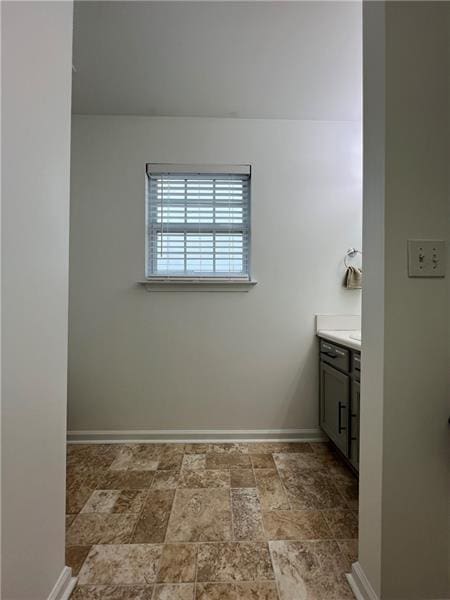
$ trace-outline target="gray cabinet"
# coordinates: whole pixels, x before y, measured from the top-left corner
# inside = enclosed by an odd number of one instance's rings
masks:
[[[321,427],[339,449],[346,455],[348,446],[348,420],[350,377],[334,368],[321,360],[320,369],[320,421]]]
[[[320,425],[322,429],[356,471],[359,467],[359,416],[360,394],[360,353],[321,339],[320,347]]]

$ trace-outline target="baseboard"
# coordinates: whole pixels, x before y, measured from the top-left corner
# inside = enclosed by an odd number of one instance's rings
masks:
[[[70,597],[75,587],[77,581],[77,577],[72,577],[72,569],[66,566],[65,566],[62,571],[54,587],[49,595],[47,600],[68,600]]]
[[[357,600],[379,600],[378,596],[373,589],[362,568],[359,562],[353,563],[351,573],[347,574],[347,578],[351,588]]]
[[[212,429],[188,430],[175,429],[173,430],[122,430],[110,431],[106,430],[88,431],[68,431],[67,438],[69,443],[81,443],[85,442],[96,443],[119,443],[130,442],[151,443],[172,441],[177,442],[216,442],[261,441],[322,441],[326,439],[320,429],[278,429],[238,430]]]

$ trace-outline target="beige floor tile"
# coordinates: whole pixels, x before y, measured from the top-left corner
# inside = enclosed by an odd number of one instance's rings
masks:
[[[327,468],[327,464],[322,455],[311,452],[309,453],[274,453],[273,456],[276,466],[279,470],[286,469],[294,470],[297,469],[302,470],[311,469],[316,471]]]
[[[72,575],[74,576],[78,575],[82,565],[88,554],[92,546],[67,546],[65,553],[65,564],[72,569]]]
[[[272,582],[243,582],[241,583],[197,583],[196,588],[196,600],[278,600],[276,584]]]
[[[121,448],[110,468],[112,470],[116,470],[149,471],[153,471],[157,469],[161,452],[160,446],[153,444],[137,444],[133,445],[128,445]]]
[[[178,483],[180,472],[178,471],[162,470],[156,472],[151,486],[152,489],[175,489],[178,487]]]
[[[236,583],[234,586],[238,600],[278,600],[278,595],[276,585],[274,582],[245,582],[241,583]]]
[[[288,496],[292,509],[297,510],[315,510],[341,508],[346,508],[347,504],[342,494],[340,494],[330,478],[322,471],[295,469],[279,469],[280,476],[282,480]]]
[[[231,511],[229,490],[221,489],[182,489],[177,489],[167,533],[167,541],[173,542],[180,541],[204,541],[227,540],[231,539]]]
[[[193,470],[192,471],[184,470],[181,472],[178,483],[178,488],[230,488],[230,472],[223,470],[211,470]]]
[[[358,539],[351,539],[349,540],[337,540],[338,545],[343,555],[347,562],[346,572],[350,572],[352,564],[358,561]]]
[[[322,512],[325,519],[328,524],[334,539],[350,539],[358,537],[358,513],[353,510],[347,510],[337,509],[335,510],[326,510]]]
[[[272,454],[250,454],[252,465],[254,469],[275,469],[275,465]]]
[[[275,510],[270,512],[264,512],[263,517],[264,529],[269,540],[306,540],[329,539],[333,537],[325,519],[320,511]]]
[[[325,469],[327,474],[333,481],[337,486],[339,485],[348,486],[357,484],[358,480],[354,473],[340,460],[337,457],[333,460],[328,460],[325,464]]]
[[[115,490],[122,489],[149,489],[154,478],[154,471],[137,471],[133,470],[125,471],[117,470],[115,471],[110,471],[106,473],[101,484],[101,489],[111,489]]]
[[[81,512],[82,514],[87,513],[139,513],[142,508],[147,492],[146,490],[95,490],[90,497],[84,506]]]
[[[262,521],[261,507],[256,489],[252,488],[231,489],[232,516],[233,530],[233,540],[243,540],[256,541],[265,539],[264,531]]]
[[[345,577],[346,562],[335,541],[300,542],[286,541],[273,541],[269,542],[274,569],[280,595],[280,600],[350,600],[354,598]]]
[[[232,488],[239,488],[256,487],[256,482],[253,470],[251,469],[234,469],[230,471],[230,478],[231,476],[230,484]]]
[[[154,590],[154,594],[152,600],[194,600],[194,583],[183,584],[156,584]]]
[[[249,444],[245,442],[234,442],[232,443],[211,443],[209,449],[209,453],[234,454],[248,454],[249,450]]]
[[[251,468],[251,462],[249,454],[218,452],[220,453],[213,453],[206,454],[206,469],[234,469]]]
[[[266,511],[273,510],[277,510],[290,509],[288,498],[283,487],[277,471],[274,469],[260,469],[255,471],[255,475],[257,487],[261,503],[262,509]]]
[[[138,584],[149,584],[155,581],[162,550],[162,546],[158,544],[128,544],[124,545],[99,545],[93,546],[79,574],[79,584],[129,585]]]
[[[93,444],[69,444],[67,451],[67,464],[69,467],[86,465],[90,468],[108,468],[113,462],[118,451],[118,447],[115,445]]]
[[[100,585],[78,585],[72,595],[70,600],[152,600],[153,590],[153,585],[147,586],[122,586]]]
[[[96,489],[87,485],[82,482],[78,483],[72,483],[67,487],[66,492],[66,514],[77,514],[81,510],[92,494]]]
[[[136,525],[132,539],[133,543],[155,543],[164,542],[175,493],[175,490],[167,489],[149,489],[146,500]]]
[[[344,482],[340,481],[336,482],[335,485],[339,492],[343,497],[348,507],[352,509],[358,509],[359,501],[359,496],[358,483],[357,479],[352,481]]]
[[[258,542],[233,542],[227,543],[199,544],[197,568],[197,582],[221,582],[274,580],[274,576],[267,543]]]
[[[171,445],[167,445],[161,454],[158,467],[159,470],[180,470],[183,459],[184,451],[184,444],[173,444]]]
[[[143,507],[148,494],[147,490],[132,489],[128,490],[121,490],[112,510],[113,513],[139,513]]]
[[[128,514],[80,513],[75,519],[67,531],[66,540],[68,546],[79,546],[97,544],[120,544],[129,542],[138,516],[134,514]]]
[[[195,470],[202,469],[206,469],[206,454],[184,454],[182,464],[182,469]]]
[[[98,485],[101,481],[105,473],[109,472],[108,468],[94,466],[87,463],[75,464],[67,466],[66,475],[66,483],[68,486],[73,483],[79,483],[83,482],[90,487],[98,487]]]
[[[157,578],[157,582],[177,583],[190,582],[194,582],[196,570],[197,548],[197,544],[188,544],[179,543],[175,544],[165,544],[163,550]]]
[[[238,600],[236,589],[234,584],[230,583],[198,583],[197,581],[195,593],[195,600]]]
[[[114,506],[120,494],[120,490],[95,490],[82,508],[81,513],[111,513]]]

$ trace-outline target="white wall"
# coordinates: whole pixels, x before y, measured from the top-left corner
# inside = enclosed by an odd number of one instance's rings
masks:
[[[448,282],[444,279],[410,279],[407,275],[407,239],[449,239],[449,177],[449,4],[436,2],[368,2],[364,9],[365,34],[364,203],[364,247],[366,258],[366,284],[363,294],[363,360],[361,414],[360,548],[359,561],[374,590],[382,600],[448,598],[448,510],[449,388],[448,384],[449,348],[448,330],[449,312]]]
[[[360,426],[361,431],[359,489],[361,510],[359,517],[359,561],[376,593],[380,597],[381,573],[381,508],[383,441],[384,349],[385,292],[384,267],[385,260],[384,237],[385,210],[384,205],[385,171],[385,95],[384,66],[385,54],[384,45],[379,41],[385,38],[384,7],[382,2],[365,2],[363,11],[364,75],[363,112],[365,116],[363,127],[364,168],[363,173],[363,216],[364,288],[362,295],[362,326],[363,348]]]
[[[182,2],[110,2],[90,0],[75,3],[74,26],[74,61],[77,68],[73,83],[73,110],[79,114],[131,115],[193,117],[223,117],[355,120],[361,120],[361,0],[356,1],[234,2]]]
[[[317,371],[318,358],[314,329],[314,313],[360,313],[360,292],[342,289],[343,257],[348,247],[361,245],[361,167],[359,123],[349,123],[219,119],[74,116],[72,146],[69,361],[69,430],[185,429],[316,429],[318,420]],[[149,294],[135,284],[144,277],[144,186],[145,162],[183,163],[252,163],[253,275],[260,283],[248,293],[163,292]]]
[[[72,36],[72,2],[2,2],[2,349],[2,584],[1,597],[5,600],[42,600],[48,597],[64,566],[65,456],[67,353],[70,109]]]

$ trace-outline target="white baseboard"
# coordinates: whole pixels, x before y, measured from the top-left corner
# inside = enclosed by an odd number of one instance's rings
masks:
[[[72,569],[66,566],[65,566],[62,571],[55,585],[49,595],[47,600],[68,600],[70,597],[75,587],[77,581],[77,577],[72,577]]]
[[[320,429],[274,429],[242,430],[209,429],[189,430],[173,429],[175,430],[116,430],[68,431],[67,438],[69,443],[81,443],[85,442],[96,443],[124,443],[129,442],[152,443],[172,441],[181,443],[186,442],[221,442],[266,441],[324,441],[326,438]]]
[[[353,563],[351,573],[347,574],[347,578],[351,588],[357,600],[379,600],[378,596],[373,589],[362,568],[359,562]]]

